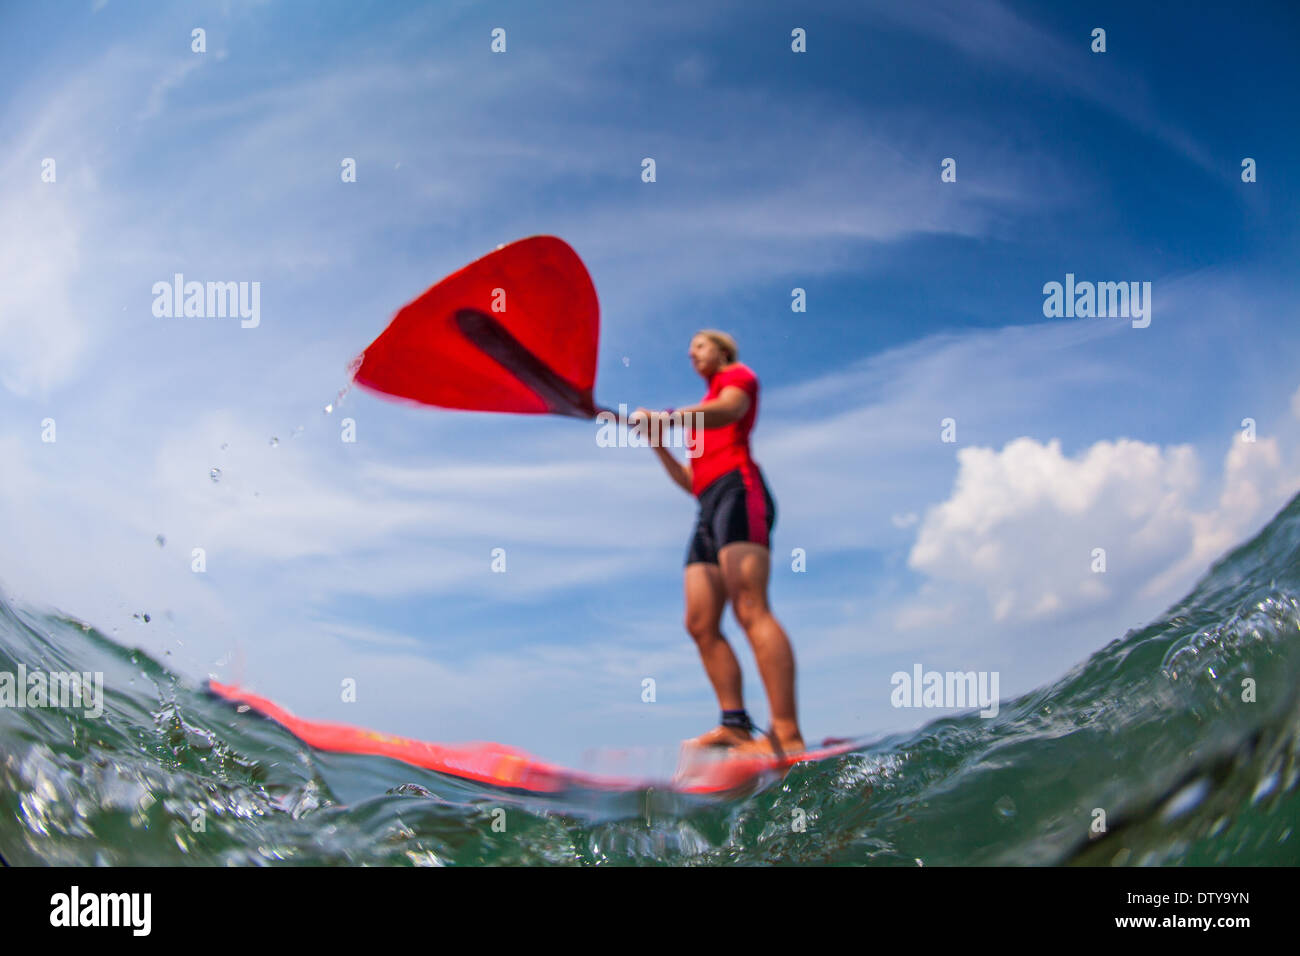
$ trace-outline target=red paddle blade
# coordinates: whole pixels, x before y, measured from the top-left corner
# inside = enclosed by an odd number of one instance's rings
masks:
[[[533,236],[500,248],[439,282],[399,311],[382,334],[352,363],[355,382],[376,392],[414,402],[454,409],[536,414],[551,413],[591,419],[596,413],[593,394],[599,327],[599,308],[594,286],[582,261],[568,244],[553,236]]]

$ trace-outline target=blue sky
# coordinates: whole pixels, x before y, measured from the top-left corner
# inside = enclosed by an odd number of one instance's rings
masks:
[[[684,355],[691,333],[707,325],[731,330],[764,385],[754,447],[778,501],[771,599],[796,644],[805,735],[864,735],[917,725],[937,713],[891,708],[889,675],[902,668],[998,670],[1004,698],[1042,684],[1168,606],[1225,550],[1255,532],[1300,486],[1300,336],[1296,336],[1297,12],[1286,6],[978,3],[769,5],[671,2],[613,12],[604,4],[197,3],[160,7],[112,2],[8,5],[0,12],[0,222],[0,525],[0,586],[28,603],[54,605],[167,658],[184,675],[236,678],[304,713],[434,739],[496,739],[573,763],[591,747],[663,745],[712,726],[716,708],[681,619],[681,563],[695,508],[643,449],[601,449],[583,422],[406,408],[354,390],[332,416],[321,412],[346,382],[345,367],[410,297],[498,244],[537,233],[563,236],[588,263],[603,307],[597,398],[605,404],[685,405],[704,391]],[[261,282],[262,323],[154,317],[151,287],[179,272],[193,279]],[[1079,279],[1152,282],[1151,327],[1115,318],[1044,319],[1043,283]],[[767,717],[751,654],[732,621],[753,713]],[[338,440],[342,415],[356,419],[358,442]],[[208,572],[190,572],[191,547],[207,549]],[[359,701],[339,703],[342,679],[358,680]],[[1107,573],[1088,570],[1093,547],[1107,548]],[[342,158],[357,159],[358,182],[340,183]],[[1107,30],[1107,53],[1089,52],[1092,28]],[[494,547],[506,548],[508,573],[490,573]],[[808,552],[807,573],[790,571],[791,548]],[[957,442],[940,442],[940,420],[956,419]],[[939,181],[944,157],[957,159],[957,182]],[[1258,182],[1241,182],[1242,158],[1257,160]],[[807,53],[790,52],[793,28],[807,30]],[[807,290],[808,312],[790,311],[794,287]],[[506,53],[489,51],[493,28],[506,29]],[[193,28],[206,30],[207,52],[190,52]],[[641,182],[642,158],[656,160],[657,182]],[[643,678],[656,679],[657,702],[641,701]],[[56,160],[57,182],[41,182],[43,159]],[[55,419],[57,442],[41,442],[43,419]]]

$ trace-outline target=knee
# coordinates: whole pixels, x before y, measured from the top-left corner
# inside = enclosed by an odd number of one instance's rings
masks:
[[[733,612],[739,624],[748,631],[753,625],[759,622],[770,613],[765,600],[761,595],[749,593],[741,593],[732,602]]]
[[[685,629],[697,643],[705,643],[722,638],[719,628],[719,622],[713,619],[713,615],[694,613],[687,613],[685,620]]]

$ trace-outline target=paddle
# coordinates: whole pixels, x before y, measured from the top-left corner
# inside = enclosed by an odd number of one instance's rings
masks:
[[[356,384],[399,400],[455,409],[593,418],[600,411],[593,398],[600,311],[594,286],[584,264],[569,245],[554,236],[534,236],[506,245],[445,278],[398,311],[386,329],[350,365]]]

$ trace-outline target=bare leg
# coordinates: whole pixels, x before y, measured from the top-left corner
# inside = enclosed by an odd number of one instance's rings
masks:
[[[795,689],[795,660],[789,639],[768,605],[767,590],[770,566],[770,556],[767,547],[751,542],[732,542],[719,551],[720,567],[726,591],[736,617],[750,641],[768,697],[772,721],[772,730],[782,750],[786,752],[804,750],[804,744],[798,724]],[[771,743],[755,741],[755,749],[772,750]]]
[[[741,668],[730,645],[721,633],[720,624],[726,601],[726,593],[719,565],[700,562],[687,565],[684,576],[686,627],[696,644],[722,710],[743,709],[742,676]],[[700,746],[728,746],[750,740],[750,733],[739,729],[721,726],[688,742]]]

